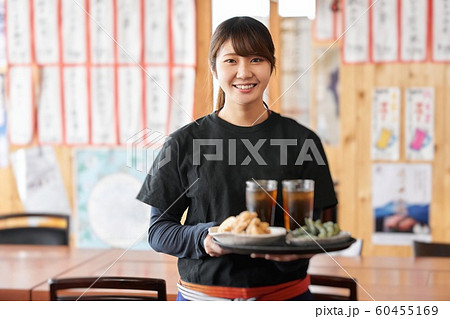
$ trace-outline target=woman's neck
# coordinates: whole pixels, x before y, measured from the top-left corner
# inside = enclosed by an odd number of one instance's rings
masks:
[[[262,101],[258,106],[254,107],[250,107],[235,105],[230,105],[226,103],[218,112],[218,116],[222,119],[234,125],[248,127],[256,125],[264,121],[269,117],[269,111],[264,105]]]

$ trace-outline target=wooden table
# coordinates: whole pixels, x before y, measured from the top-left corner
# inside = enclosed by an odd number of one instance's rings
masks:
[[[108,251],[102,250],[85,250],[73,249],[63,246],[39,246],[17,245],[0,245],[0,300],[31,300],[31,290],[43,283],[49,278],[60,274],[85,263],[95,257],[105,254]]]
[[[49,287],[46,281],[50,278],[60,278],[78,276],[128,276],[161,278],[166,280],[168,300],[174,300],[177,293],[176,283],[179,279],[176,263],[176,258],[149,250],[145,251],[101,250],[73,249],[66,247],[20,246],[0,245],[0,300],[49,300]],[[450,300],[450,258],[432,258],[426,257],[414,258],[392,257],[331,257],[324,254],[313,256],[308,273],[347,276],[356,277],[358,284],[358,300],[375,300],[379,301],[396,300]]]
[[[136,251],[110,250],[107,253],[92,259],[88,262],[62,273],[54,277],[59,278],[85,276],[122,276],[143,277],[160,278],[166,280],[168,300],[175,300],[177,293],[177,282],[179,277],[177,267],[177,258],[152,251]],[[49,284],[45,282],[31,290],[31,300],[49,300]]]
[[[358,286],[358,300],[374,300],[378,301],[401,300],[450,300],[450,258],[424,257],[415,258],[389,257],[333,257],[334,260],[325,254],[321,254],[313,257],[310,264],[309,273],[314,274],[326,274],[357,278]]]

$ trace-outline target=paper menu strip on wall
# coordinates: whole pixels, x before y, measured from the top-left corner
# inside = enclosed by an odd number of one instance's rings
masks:
[[[93,67],[91,70],[91,109],[92,131],[92,144],[116,144],[116,122],[114,98],[114,94],[110,94],[115,91],[114,84],[114,69],[111,67]]]
[[[379,0],[372,6],[372,25],[371,29],[373,42],[372,46],[373,50],[373,62],[392,62],[398,60],[398,12],[397,1],[387,0]]]
[[[63,57],[63,63],[86,63],[86,19],[88,19],[87,14],[82,10],[85,10],[83,1],[62,0],[61,4],[62,8],[61,12],[62,16]]]
[[[424,61],[427,57],[427,42],[428,8],[428,0],[402,0],[401,5],[401,61]]]
[[[31,67],[21,67],[17,66],[9,69],[9,131],[10,140],[11,144],[27,144],[32,141],[33,133],[33,104],[32,97],[33,93],[32,86]]]
[[[7,134],[7,118],[6,105],[5,84],[5,80],[4,75],[0,75],[0,168],[8,167],[9,163],[9,146]]]
[[[41,69],[40,76],[37,109],[37,114],[39,142],[44,143],[63,143],[62,133],[63,134],[61,107],[60,84],[59,71],[59,67],[45,67]]]
[[[128,140],[141,130],[143,129],[142,124],[143,123],[142,118],[142,70],[138,67],[119,67],[118,72],[118,96],[119,100],[120,140],[121,144],[126,144]]]
[[[169,69],[166,67],[148,67],[146,70],[145,80],[146,84],[146,128],[150,129],[154,131],[166,134],[166,130],[168,114],[168,105],[170,100],[169,93]]]
[[[59,63],[58,38],[58,21],[57,0],[34,0],[34,38],[36,61],[38,64]]]
[[[196,49],[195,26],[196,28],[195,15],[195,1],[191,0],[174,0],[172,8],[172,19],[173,41],[172,41],[174,49],[173,53],[174,55],[174,63],[179,64],[195,65],[196,61],[196,57],[195,55]]]
[[[25,149],[21,149],[11,154],[11,160],[18,190],[20,198],[22,202],[26,212],[38,212],[61,213],[71,214],[70,206],[57,160],[53,150],[49,145],[42,147],[36,147]]]
[[[87,144],[89,141],[89,123],[90,119],[88,115],[88,104],[87,85],[86,78],[87,80],[86,68],[82,67],[64,67],[64,92],[65,130],[66,144]]]
[[[4,66],[7,64],[6,55],[6,45],[5,18],[5,0],[0,0],[0,67]]]
[[[427,87],[423,88],[410,88],[406,89],[405,101],[406,107],[405,139],[406,157],[413,160],[433,160],[434,156],[434,89],[431,87]]]
[[[9,0],[7,3],[7,10],[6,14],[7,18],[7,27],[6,27],[8,43],[7,47],[9,63],[12,64],[31,63],[31,53],[30,30],[30,2],[22,0]]]
[[[117,49],[118,51],[118,63],[140,63],[141,59],[141,49],[142,45],[141,40],[141,15],[140,0],[117,0],[117,41],[119,45]]]
[[[372,159],[395,160],[399,159],[400,106],[400,88],[376,88],[373,92],[372,115],[372,143],[371,147]]]
[[[333,22],[334,18],[334,13],[332,9],[332,5],[335,0],[316,0],[316,8],[315,31],[315,36],[317,40],[322,41],[328,40],[333,40],[335,33]]]
[[[433,37],[432,35],[433,43],[433,61],[450,61],[450,0],[434,0],[433,3]]]
[[[193,121],[192,117],[193,113],[194,86],[195,82],[195,68],[175,68],[172,70],[173,84],[173,88],[170,111],[170,124],[169,131],[170,133]]]
[[[346,31],[344,39],[343,52],[343,58],[346,63],[363,63],[369,60],[369,0],[355,0],[353,1],[345,1],[344,14],[344,32]]]
[[[114,63],[114,48],[116,44],[114,41],[114,24],[113,5],[113,1],[90,1],[90,19],[91,57],[92,63]]]
[[[145,59],[146,63],[169,63],[169,49],[168,14],[168,1],[150,0],[145,1],[145,18],[146,16],[145,25]]]

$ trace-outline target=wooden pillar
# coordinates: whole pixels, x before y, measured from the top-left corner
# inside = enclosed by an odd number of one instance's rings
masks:
[[[273,111],[280,112],[281,108],[280,97],[282,93],[281,90],[281,68],[280,64],[281,48],[281,30],[280,25],[281,21],[280,17],[278,13],[278,1],[270,1],[270,11],[269,26],[270,30],[275,47],[275,55],[277,67],[270,80],[268,89],[268,93],[265,97],[266,102],[267,102]]]
[[[212,32],[212,21],[211,0],[196,0],[196,16],[197,60],[196,75],[194,93],[194,118],[196,119],[213,111],[213,98],[212,94],[213,90],[213,84],[208,62],[208,58],[209,44]]]

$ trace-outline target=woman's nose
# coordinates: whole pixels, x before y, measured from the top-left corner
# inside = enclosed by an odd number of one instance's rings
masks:
[[[252,72],[251,71],[250,66],[245,63],[240,63],[238,67],[237,78],[246,79],[244,78],[249,78],[252,76]]]

